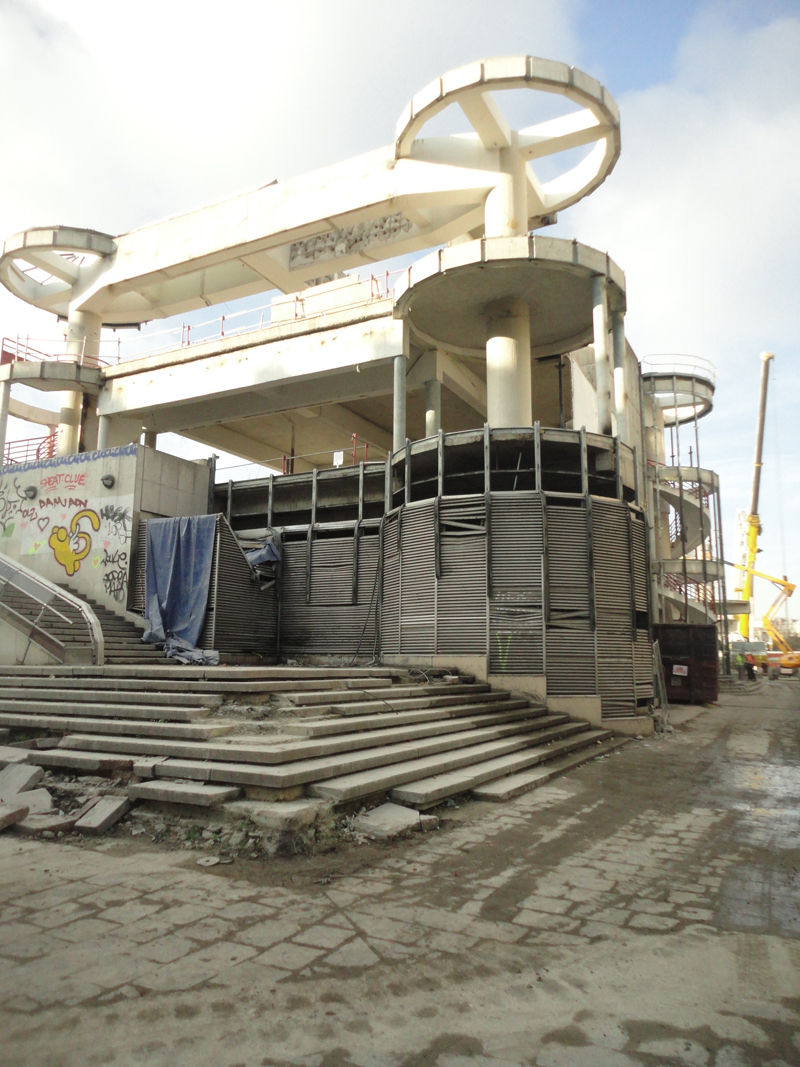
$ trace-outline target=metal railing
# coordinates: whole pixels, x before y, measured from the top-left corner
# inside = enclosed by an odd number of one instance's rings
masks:
[[[85,355],[85,338],[81,352],[68,351],[68,343],[66,339],[54,339],[23,337],[3,337],[0,343],[0,365],[12,364],[18,362],[66,362],[95,367],[104,367],[120,361],[122,338],[101,339],[99,344],[105,346],[104,352],[112,345],[117,351],[105,359],[92,355]],[[46,350],[36,346],[46,346]]]
[[[0,554],[0,618],[27,637],[28,643],[20,663],[24,663],[32,644],[36,644],[61,664],[67,661],[67,646],[47,629],[56,618],[61,624],[74,625],[74,621],[53,605],[58,603],[63,609],[68,605],[78,612],[87,627],[94,666],[104,665],[104,637],[99,621],[90,606],[76,596],[32,571],[20,563]]]
[[[641,358],[642,374],[675,375],[682,377],[692,377],[709,381],[713,386],[716,376],[716,366],[704,357],[686,354],[651,354]]]
[[[46,436],[7,442],[0,466],[33,462],[51,458],[55,455],[58,435],[57,431]]]

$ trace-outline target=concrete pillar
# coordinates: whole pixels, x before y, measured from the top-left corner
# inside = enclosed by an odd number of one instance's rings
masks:
[[[485,237],[507,237],[523,235],[527,232],[527,176],[525,168],[525,161],[518,149],[518,135],[513,131],[511,147],[498,150],[499,169],[502,173],[502,177],[497,186],[489,192],[485,202]]]
[[[487,340],[486,348],[487,368],[487,420],[490,427],[526,427],[532,424],[530,329],[529,309],[526,302],[509,298],[490,305],[486,310]]]
[[[593,281],[593,339],[595,362],[597,401],[599,432],[608,435],[612,432],[611,409],[611,399],[612,381],[608,346],[608,319],[606,281],[605,275],[597,275]]]
[[[4,460],[7,431],[7,423],[9,411],[11,380],[5,380],[0,383],[0,467],[4,466]]]
[[[109,416],[100,415],[98,419],[97,446],[98,451],[108,448],[109,425],[110,421]]]
[[[616,311],[611,314],[614,371],[613,376],[613,392],[616,410],[617,428],[617,435],[624,444],[631,444],[629,421],[629,405],[625,365],[626,347],[624,324],[624,312]]]
[[[77,363],[94,366],[98,365],[101,324],[101,317],[90,312],[70,311],[67,324],[66,341],[66,353],[68,358],[73,358]],[[80,438],[83,396],[80,390],[64,394],[59,421],[59,431],[57,445],[58,456],[74,454],[78,451]]]
[[[157,447],[157,443],[158,433],[155,431],[144,431],[144,441],[143,439],[144,446],[155,450]]]
[[[406,436],[406,358],[405,353],[394,357],[393,369],[394,373],[393,384],[393,453],[405,448]]]
[[[441,384],[438,378],[425,382],[425,399],[426,403],[425,436],[429,437],[437,435],[441,427]]]

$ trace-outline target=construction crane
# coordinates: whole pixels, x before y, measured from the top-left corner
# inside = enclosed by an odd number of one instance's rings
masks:
[[[795,590],[796,586],[787,580],[786,576],[780,578],[758,571],[750,570],[746,576],[750,578],[760,578],[771,582],[779,591],[777,596],[768,610],[762,617],[762,626],[769,636],[771,640],[773,648],[780,650],[781,655],[779,663],[781,667],[791,669],[800,668],[800,651],[793,650],[784,636],[777,628],[774,621],[780,610]],[[745,568],[739,564],[735,564],[736,569],[744,572]]]
[[[752,602],[754,569],[758,550],[758,538],[762,530],[758,512],[767,394],[770,364],[775,355],[769,351],[761,354],[762,366],[752,492],[750,510],[746,522],[745,542],[742,565],[736,565],[742,573],[742,582],[736,588],[741,600]],[[750,614],[738,616],[739,621],[738,626],[741,637],[746,641],[750,641]]]

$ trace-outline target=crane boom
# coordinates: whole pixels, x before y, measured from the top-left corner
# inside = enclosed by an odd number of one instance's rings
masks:
[[[753,481],[750,512],[747,518],[746,541],[742,565],[743,579],[741,587],[741,598],[748,601],[752,599],[752,581],[758,548],[758,537],[761,531],[760,521],[758,512],[768,383],[770,363],[774,358],[774,353],[764,351],[761,355],[762,364]],[[739,632],[746,641],[750,639],[750,615],[739,615]]]

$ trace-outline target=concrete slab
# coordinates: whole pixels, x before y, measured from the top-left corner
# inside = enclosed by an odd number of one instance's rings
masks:
[[[383,840],[392,838],[418,830],[420,826],[420,817],[418,811],[393,803],[385,803],[367,813],[356,816],[353,820],[353,829],[357,832],[374,839]]]
[[[238,797],[241,791],[238,787],[206,785],[195,783],[179,783],[160,780],[147,782],[135,783],[128,786],[127,791],[129,798],[200,806],[205,807],[217,806]]]
[[[17,824],[17,831],[27,836],[37,837],[46,834],[55,834],[59,832],[68,832],[73,828],[75,821],[74,816],[48,813],[31,814]]]
[[[0,802],[9,803],[23,803],[28,806],[30,815],[47,813],[51,811],[53,807],[52,797],[48,790],[43,788],[39,788],[25,791],[11,798],[6,798]]]
[[[224,812],[228,819],[248,818],[256,825],[262,828],[280,832],[295,831],[314,823],[320,814],[330,811],[332,807],[331,802],[309,799],[298,799],[289,801],[277,802],[255,801],[246,800],[229,802],[225,805]]]
[[[131,807],[130,801],[126,798],[112,797],[103,797],[84,815],[75,824],[75,829],[82,833],[97,835],[101,834],[115,824]]]
[[[6,800],[14,795],[33,788],[41,779],[44,774],[42,767],[24,764],[8,766],[0,772],[0,801]]]
[[[18,802],[14,803],[0,803],[0,831],[1,831],[24,820],[28,816],[29,808],[24,804]]]
[[[11,765],[25,763],[28,755],[27,750],[22,750],[18,748],[4,745],[0,745],[0,767],[6,767]],[[11,733],[7,729],[6,734]]]

